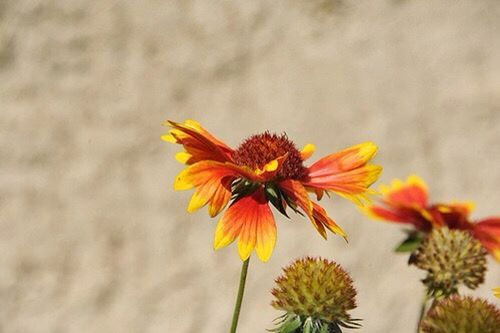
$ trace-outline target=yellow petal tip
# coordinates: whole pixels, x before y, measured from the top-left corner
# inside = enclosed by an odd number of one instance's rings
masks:
[[[188,169],[184,169],[186,170],[181,171],[177,177],[175,179],[173,186],[174,190],[186,190],[190,189],[194,187],[194,185],[187,181],[186,178],[187,173]]]
[[[312,156],[316,149],[315,145],[311,144],[306,144],[300,153],[301,155],[302,160],[305,160]]]
[[[164,134],[166,135],[162,135],[161,138],[164,141],[171,143],[177,143],[177,142],[174,136],[170,134]]]
[[[175,158],[179,163],[183,164],[187,164],[187,163],[192,156],[192,155],[187,152],[184,151],[176,153]]]

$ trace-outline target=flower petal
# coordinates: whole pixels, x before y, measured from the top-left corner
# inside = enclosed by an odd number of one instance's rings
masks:
[[[313,204],[310,199],[307,191],[300,181],[288,179],[279,182],[278,185],[285,195],[287,196],[301,208],[308,216],[312,217],[313,211]]]
[[[426,211],[428,211],[431,216],[430,222],[436,221],[438,225],[436,226],[440,226],[444,225],[451,229],[471,230],[473,226],[469,219],[470,210],[470,206],[460,203],[455,203],[453,204],[436,204],[429,207]]]
[[[397,178],[392,181],[390,186],[382,185],[380,187],[380,191],[383,195],[383,199],[388,205],[399,206],[425,208],[428,203],[428,193],[427,186],[422,179],[415,175],[410,175],[405,183]]]
[[[432,229],[433,225],[440,225],[434,217],[426,209],[417,209],[401,207],[387,207],[387,208],[375,205],[369,205],[361,208],[364,213],[371,218],[388,222],[393,222],[413,225],[417,230],[424,231],[428,231]]]
[[[497,287],[492,289],[495,297],[500,298],[500,287]]]
[[[313,215],[315,222],[322,225],[332,232],[333,233],[337,234],[343,237],[347,240],[347,235],[344,230],[333,221],[327,214],[323,207],[315,203],[313,203]]]
[[[317,177],[326,176],[337,173],[354,169],[366,165],[367,162],[373,158],[377,151],[377,146],[371,142],[359,144],[345,149],[339,152],[331,154],[317,161],[309,168],[311,177]]]
[[[472,232],[475,238],[481,242],[485,249],[489,251],[497,261],[500,261],[500,217],[494,217],[485,219],[473,224],[473,228]]]
[[[274,218],[271,211],[268,206],[265,206],[269,209],[265,212],[261,212],[260,219],[260,223],[257,224],[257,240],[255,249],[258,257],[261,261],[266,262],[270,259],[275,246],[277,236],[277,232],[275,223]]]
[[[262,181],[269,180],[271,179],[278,173],[282,166],[288,156],[288,153],[287,153],[269,162],[261,169],[256,169],[255,174],[261,177]]]
[[[238,236],[238,241],[237,246],[240,257],[243,261],[248,258],[255,247],[257,235],[257,222],[254,216],[249,216],[245,222],[242,225],[240,232]]]
[[[345,232],[327,215],[325,210],[319,205],[310,201],[306,188],[299,181],[291,180],[283,180],[278,184],[281,190],[302,209],[309,218],[311,222],[323,238],[327,238],[325,227],[332,232],[340,235],[345,238],[346,236]]]
[[[212,161],[201,161],[190,166],[179,173],[175,180],[174,185],[174,190],[184,190],[196,188],[194,193],[188,206],[188,212],[193,212],[209,203],[209,213],[212,217],[217,215],[227,204],[231,197],[231,184],[237,178],[247,176],[253,176],[248,171],[230,163],[223,163]]]
[[[379,166],[366,164],[375,155],[377,148],[373,143],[368,142],[351,147],[325,157],[321,159],[309,167],[309,179],[302,183],[307,187],[316,189],[332,191],[353,201],[358,204],[368,201],[367,195],[373,193],[368,188],[371,184],[377,180],[381,172],[382,168]]]
[[[166,135],[162,135],[161,138],[164,141],[171,143],[177,143],[177,140],[173,135],[169,134],[164,134]]]
[[[172,127],[168,134],[161,136],[162,140],[173,143],[182,144],[186,152],[177,159],[181,162],[188,165],[193,164],[199,161],[208,160],[223,162],[228,162],[232,161],[233,150],[221,141],[213,136],[198,123],[192,120],[188,120],[183,123],[179,123],[171,121],[167,121],[164,125]]]
[[[314,152],[316,149],[316,147],[312,144],[306,144],[303,148],[300,153],[303,161],[311,157]]]
[[[225,207],[229,201],[231,197],[231,191],[230,191],[233,179],[229,177],[221,179],[221,186],[218,187],[211,200],[211,204],[209,206],[209,216],[213,217],[217,216]]]
[[[217,249],[227,246],[237,238],[238,240],[238,251],[242,260],[247,260],[254,248],[260,260],[265,262],[270,258],[276,241],[276,228],[273,216],[266,199],[263,189],[260,186],[255,192],[236,201],[228,208],[218,223],[215,234],[214,243],[214,248]]]
[[[188,162],[192,157],[192,156],[190,153],[184,151],[176,153],[175,157],[178,162],[182,164],[187,164]]]

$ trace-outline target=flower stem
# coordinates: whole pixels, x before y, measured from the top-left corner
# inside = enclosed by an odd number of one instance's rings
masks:
[[[422,301],[419,317],[417,324],[417,332],[415,333],[419,333],[420,331],[421,323],[426,311],[426,307],[428,299],[429,298],[425,297],[424,298]]]
[[[241,308],[244,291],[249,263],[250,258],[249,258],[243,262],[241,272],[238,292],[236,302],[233,313],[232,323],[231,326],[230,333],[235,333],[238,323],[239,316]]]

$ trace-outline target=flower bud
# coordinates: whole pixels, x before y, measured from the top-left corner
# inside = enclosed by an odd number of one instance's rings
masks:
[[[313,333],[332,332],[340,332],[339,326],[351,328],[356,328],[360,326],[357,319],[352,319],[348,311],[356,307],[355,299],[356,293],[349,275],[337,263],[324,259],[307,257],[294,261],[291,265],[284,269],[284,274],[276,279],[276,285],[272,292],[275,297],[271,305],[277,309],[286,311],[274,332],[309,332]]]
[[[486,252],[482,245],[466,231],[458,230],[453,230],[443,227],[444,228],[435,229],[427,236],[419,247],[412,255],[410,259],[410,264],[414,264],[419,268],[427,271],[427,277],[421,281],[428,287],[430,295],[436,297],[443,296],[447,296],[458,292],[458,286],[462,284],[471,289],[475,289],[483,282],[486,269]]]
[[[429,312],[423,320],[421,324],[421,333],[498,333],[500,328],[500,310],[493,305],[481,299],[469,297],[462,297],[455,295],[439,301]]]

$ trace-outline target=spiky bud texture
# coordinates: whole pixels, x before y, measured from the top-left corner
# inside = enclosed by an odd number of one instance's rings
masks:
[[[455,295],[438,302],[429,312],[423,320],[421,324],[421,333],[496,333],[500,332],[500,310],[493,305],[481,299],[469,297],[462,297]]]
[[[420,268],[427,271],[427,277],[421,281],[428,287],[429,294],[435,297],[444,296],[448,296],[458,292],[458,286],[462,284],[471,289],[475,289],[483,282],[486,269],[486,252],[480,243],[470,235],[467,231],[453,230],[443,227],[444,228],[435,229],[427,236],[419,247],[412,255],[409,262]]]
[[[284,274],[276,279],[276,285],[272,292],[275,298],[272,302],[272,306],[280,310],[286,311],[286,314],[282,317],[278,327],[274,332],[340,332],[338,325],[355,329],[360,326],[356,319],[352,319],[348,311],[356,307],[355,297],[356,293],[349,275],[337,263],[324,259],[307,257],[295,261],[283,270]]]

